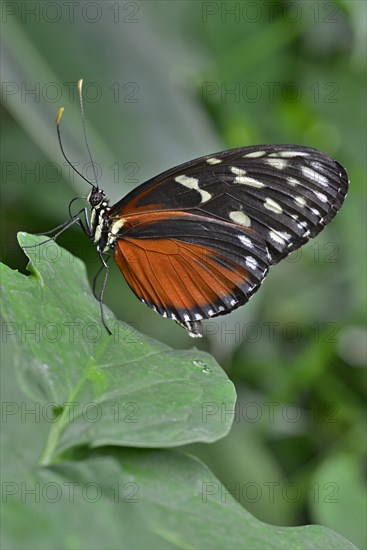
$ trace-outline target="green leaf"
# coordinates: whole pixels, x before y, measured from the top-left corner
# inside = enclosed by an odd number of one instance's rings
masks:
[[[76,445],[102,446],[110,444],[141,447],[171,447],[194,441],[211,442],[223,437],[229,431],[233,417],[227,412],[234,409],[235,393],[233,385],[212,357],[196,350],[178,351],[142,335],[134,328],[114,320],[110,312],[106,312],[113,335],[109,337],[101,324],[98,304],[92,295],[83,263],[53,242],[34,248],[27,248],[26,252],[31,260],[28,277],[2,266],[2,285],[4,290],[3,313],[6,322],[4,330],[7,336],[15,341],[15,361],[21,384],[24,390],[40,404],[50,424],[50,435],[41,461],[46,464],[56,455]],[[20,234],[20,242],[28,245],[42,242],[46,238]]]
[[[191,457],[168,451],[128,450],[106,448],[92,452],[92,457],[80,456],[78,462],[61,462],[48,469],[26,472],[20,460],[12,459],[13,467],[20,467],[12,477],[4,477],[5,526],[4,541],[6,548],[104,548],[108,549],[125,548],[132,550],[146,548],[217,549],[265,549],[354,549],[353,545],[332,531],[320,526],[309,526],[297,528],[284,528],[267,525],[257,520],[236,503],[224,487],[201,462]]]
[[[36,548],[51,550],[60,548],[81,549],[174,549],[280,549],[355,549],[353,545],[328,529],[317,526],[286,528],[267,525],[257,520],[242,508],[203,464],[194,458],[170,451],[113,448],[109,447],[92,450],[71,451],[69,459],[46,468],[35,468],[35,463],[43,435],[48,431],[48,423],[44,417],[29,413],[33,404],[23,398],[15,384],[11,358],[5,357],[2,368],[4,398],[13,405],[13,409],[7,408],[2,417],[2,519],[2,547],[8,550]]]
[[[314,473],[313,490],[313,497],[310,502],[312,516],[317,522],[337,530],[346,536],[361,548],[367,548],[366,527],[366,515],[367,517],[365,470],[363,451],[360,455],[349,455],[344,451],[324,460]]]

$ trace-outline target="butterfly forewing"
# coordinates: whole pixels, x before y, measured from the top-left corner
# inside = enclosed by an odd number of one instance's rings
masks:
[[[199,333],[198,320],[226,313],[246,302],[259,286],[269,267],[319,233],[341,207],[348,188],[348,177],[342,166],[327,155],[315,149],[286,145],[270,145],[235,149],[200,158],[171,169],[141,185],[111,208],[108,215],[111,221],[123,220],[115,252],[115,259],[131,287],[138,297],[161,314],[176,319],[194,333]]]

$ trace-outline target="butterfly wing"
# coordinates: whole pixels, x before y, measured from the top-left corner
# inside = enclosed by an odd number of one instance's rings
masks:
[[[141,185],[111,208],[109,215],[112,221],[124,219],[115,251],[115,259],[131,287],[138,297],[163,315],[172,317],[197,332],[199,319],[226,313],[246,302],[259,286],[269,267],[319,233],[340,209],[348,189],[348,177],[343,167],[327,155],[312,148],[284,145],[239,148],[199,158],[169,170]]]

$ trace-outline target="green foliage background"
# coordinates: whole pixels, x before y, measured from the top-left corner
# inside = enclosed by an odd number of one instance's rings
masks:
[[[332,224],[313,242],[272,270],[262,288],[249,305],[208,326],[207,335],[197,346],[213,355],[236,385],[238,396],[237,413],[231,433],[216,444],[189,446],[186,450],[202,459],[248,511],[264,522],[285,526],[317,523],[328,526],[365,548],[363,464],[365,447],[363,401],[365,397],[366,221],[365,213],[366,165],[365,57],[366,6],[363,1],[307,2],[227,2],[155,1],[101,2],[96,13],[87,1],[76,3],[73,17],[63,8],[59,19],[48,2],[3,2],[2,105],[2,128],[7,134],[2,146],[2,261],[24,272],[26,260],[16,241],[16,231],[41,232],[66,220],[68,203],[75,195],[86,195],[84,183],[68,173],[58,148],[54,120],[58,107],[64,105],[63,134],[65,149],[83,169],[88,161],[83,142],[74,83],[83,76],[87,95],[85,104],[88,130],[95,161],[101,166],[103,187],[113,203],[132,188],[164,169],[198,156],[228,148],[260,143],[297,143],[317,147],[337,158],[348,170],[352,186],[344,207]],[[105,301],[118,317],[147,334],[175,348],[191,349],[193,343],[181,328],[161,318],[137,301],[116,269],[111,270]],[[93,247],[77,229],[71,229],[57,241],[85,261],[91,277],[98,267]],[[24,11],[24,6],[36,5],[36,16]]]

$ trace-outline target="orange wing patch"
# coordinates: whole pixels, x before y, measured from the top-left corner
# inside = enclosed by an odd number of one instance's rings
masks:
[[[228,308],[229,301],[236,300],[241,292],[239,287],[248,277],[248,272],[242,267],[216,252],[202,246],[174,239],[136,239],[126,237],[118,241],[115,250],[115,260],[130,287],[138,297],[152,307],[156,308],[160,314],[174,315],[178,319],[188,318],[195,319],[198,314],[206,318],[218,313]]]

